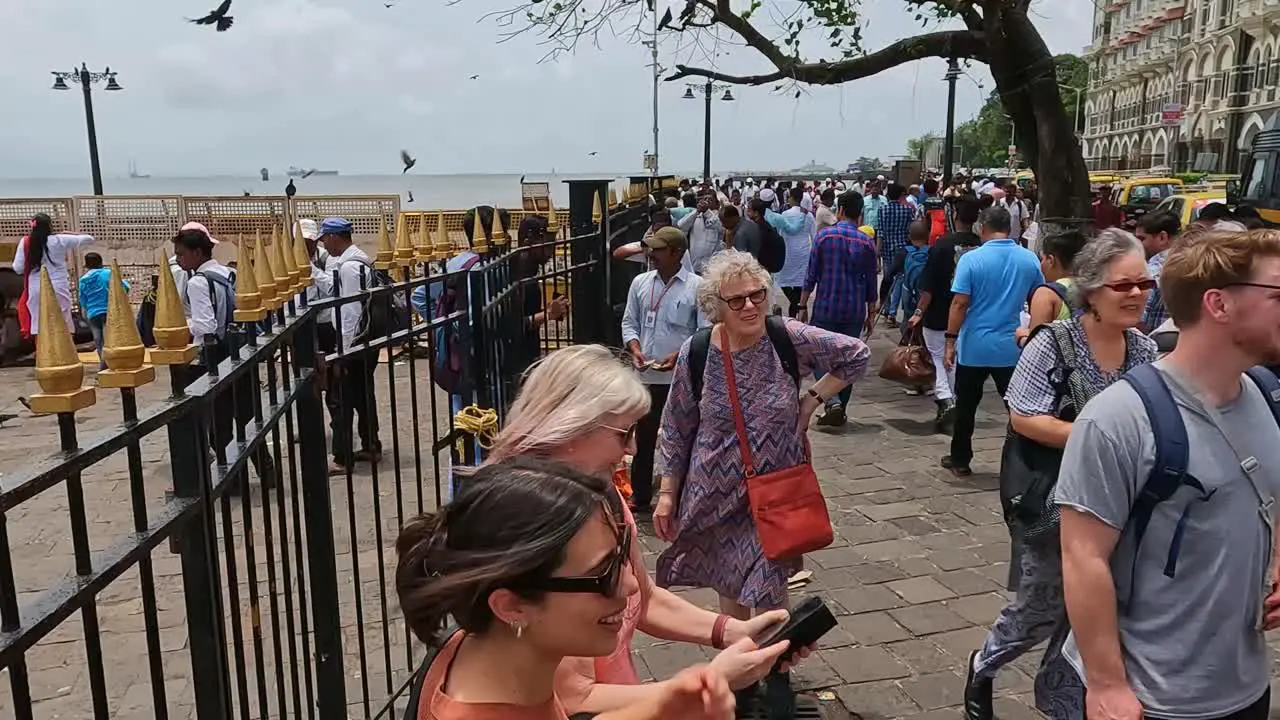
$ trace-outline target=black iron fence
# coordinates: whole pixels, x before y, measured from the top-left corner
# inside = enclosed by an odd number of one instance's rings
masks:
[[[225,360],[213,346],[204,348],[204,369],[171,366],[168,396],[151,388],[100,390],[98,408],[57,414],[58,452],[0,476],[0,716],[29,720],[36,717],[393,718],[422,651],[401,620],[392,585],[393,541],[403,523],[448,497],[450,470],[478,458],[475,426],[455,423],[457,409],[470,404],[503,413],[523,372],[541,354],[565,344],[616,339],[619,279],[629,270],[610,260],[611,249],[640,237],[645,225],[643,208],[622,208],[597,223],[590,215],[597,195],[604,205],[605,183],[574,185],[569,238],[519,247],[492,247],[475,267],[408,270],[400,281],[312,304],[298,294],[263,321],[234,326]],[[342,308],[356,303],[364,320],[377,316],[393,320],[344,345]],[[467,367],[463,386],[439,387],[445,346],[461,348]],[[353,416],[344,452],[329,441],[325,418]],[[448,311],[438,299],[464,287],[466,301]],[[80,432],[94,418],[105,428]]]

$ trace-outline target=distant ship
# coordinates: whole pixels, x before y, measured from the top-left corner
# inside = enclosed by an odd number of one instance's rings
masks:
[[[790,174],[830,175],[837,173],[836,169],[827,165],[817,163],[811,160],[810,164],[792,170]]]
[[[146,179],[152,176],[149,174],[139,174],[137,167],[136,162],[130,159],[129,165],[128,176],[132,179]]]
[[[327,170],[305,169],[299,168],[295,166],[291,166],[286,173],[290,177],[299,178],[308,177],[314,175],[336,176],[340,172],[336,170]]]

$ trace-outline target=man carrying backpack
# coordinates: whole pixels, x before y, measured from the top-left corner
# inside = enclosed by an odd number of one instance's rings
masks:
[[[332,439],[332,463],[329,470],[332,476],[344,474],[357,461],[378,462],[381,458],[374,375],[378,362],[378,349],[351,349],[370,335],[371,308],[369,300],[344,303],[339,307],[335,317],[335,333],[339,340],[339,357],[334,367],[337,388],[330,388],[325,398],[330,410]],[[380,284],[368,255],[352,243],[353,226],[347,219],[332,217],[324,220],[320,225],[318,242],[322,244],[331,258],[329,267],[337,269],[332,293],[339,298],[358,296]],[[361,449],[354,453],[351,433],[353,416],[358,416],[357,429],[361,442]]]
[[[203,225],[181,230],[172,240],[175,251],[175,262],[188,277],[182,295],[187,322],[194,344],[206,350],[191,368],[192,380],[207,372],[208,362],[216,365],[230,357],[231,348],[228,330],[234,314],[235,271],[212,258],[214,241]],[[235,381],[230,389],[214,395],[210,433],[211,447],[223,450],[233,439],[233,418],[237,428],[244,429],[254,416],[254,404],[258,399],[258,388],[247,373]],[[263,488],[275,487],[277,470],[264,442],[250,458]],[[236,495],[243,490],[243,482],[237,482],[229,492]]]
[[[1267,718],[1271,669],[1264,632],[1280,625],[1280,594],[1277,590],[1275,497],[1280,488],[1280,381],[1259,366],[1280,358],[1280,239],[1269,233],[1211,232],[1201,239],[1171,248],[1161,275],[1167,309],[1181,333],[1175,350],[1152,365],[1140,366],[1096,396],[1078,417],[1068,439],[1057,486],[1066,602],[1072,632],[1062,652],[1080,676],[1062,681],[1082,684],[1077,693],[1089,717],[1125,720],[1144,718]]]

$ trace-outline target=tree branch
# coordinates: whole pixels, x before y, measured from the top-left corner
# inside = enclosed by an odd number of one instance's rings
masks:
[[[866,56],[834,62],[803,63],[789,56],[742,18],[731,13],[727,17],[719,14],[717,18],[773,63],[777,70],[768,74],[737,76],[702,68],[678,65],[668,81],[694,76],[741,85],[760,85],[785,79],[817,85],[839,84],[870,76],[900,65],[928,57],[977,59],[985,62],[987,50],[983,33],[972,31],[952,31],[936,32],[904,39]]]

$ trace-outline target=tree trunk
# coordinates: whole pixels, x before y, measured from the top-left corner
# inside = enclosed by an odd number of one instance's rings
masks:
[[[1012,119],[1018,146],[1034,170],[1039,192],[1041,237],[1073,228],[1092,233],[1092,201],[1087,170],[1073,126],[1062,105],[1054,60],[1038,31],[1027,16],[1026,3],[1018,0],[987,5],[984,27],[988,43],[988,63],[1006,109]]]

